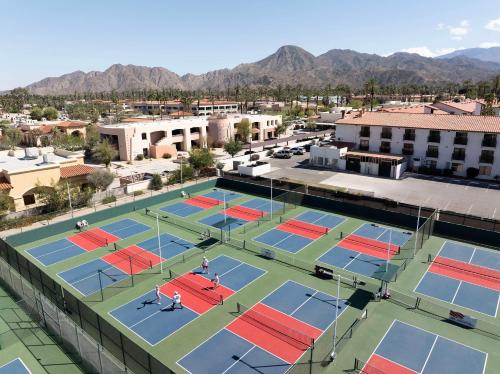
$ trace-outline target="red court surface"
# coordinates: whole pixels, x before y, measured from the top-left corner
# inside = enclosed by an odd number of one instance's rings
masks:
[[[302,236],[311,239],[315,240],[328,233],[328,228],[292,219],[285,222],[276,227],[279,230]]]
[[[203,196],[197,196],[184,200],[183,202],[190,205],[205,209],[211,208],[220,204],[222,203],[219,200]]]
[[[466,282],[500,291],[500,272],[495,270],[472,264],[460,261],[438,256],[434,260],[429,269],[430,272]]]
[[[361,372],[368,374],[415,374],[416,372],[400,365],[384,358],[373,353],[368,362],[363,368]]]
[[[371,239],[351,234],[336,245],[346,249],[352,250],[375,257],[386,260],[387,258],[387,251],[389,247],[388,243],[378,241],[374,239]],[[390,249],[390,256],[391,258],[398,253],[399,247],[391,244]]]
[[[175,290],[181,294],[181,301],[183,305],[200,314],[204,313],[218,304],[221,294],[224,299],[233,295],[235,292],[221,285],[215,290],[213,290],[213,285],[210,280],[193,273],[187,273],[166,283],[160,287],[161,293],[172,299]]]
[[[295,363],[309,347],[305,343],[301,344],[301,338],[294,339],[288,336],[287,342],[283,340],[284,336],[277,337],[278,331],[282,326],[291,328],[300,332],[307,337],[316,339],[322,334],[321,330],[305,323],[267,306],[263,304],[259,303],[232,322],[226,328],[241,337],[291,364]],[[257,312],[264,318],[268,318],[264,324],[260,324],[257,320],[249,316],[253,311]],[[268,327],[269,321],[274,321],[280,327],[273,331]]]
[[[160,257],[135,245],[133,245],[109,254],[102,257],[102,259],[117,268],[131,275],[139,273],[160,263]]]
[[[239,205],[241,206],[231,207],[225,210],[225,214],[232,217],[249,221],[254,221],[259,219],[267,215],[268,213],[258,210]]]
[[[87,251],[91,251],[101,247],[106,246],[106,243],[110,244],[120,240],[120,238],[98,228],[94,228],[79,233],[75,235],[68,237],[67,239]]]

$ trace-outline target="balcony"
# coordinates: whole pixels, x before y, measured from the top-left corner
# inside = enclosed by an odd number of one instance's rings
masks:
[[[389,153],[391,152],[391,148],[389,147],[382,146],[379,148],[379,152],[382,153]]]
[[[403,137],[403,140],[414,141],[415,139],[415,134],[413,133],[405,133]]]
[[[482,163],[489,164],[493,164],[494,156],[492,155],[486,154],[482,154],[479,159],[479,162]]]
[[[465,160],[465,153],[457,152],[458,153],[453,153],[452,156],[452,160],[463,161]]]
[[[413,149],[405,148],[407,149],[403,148],[402,150],[402,154],[405,155],[409,155],[409,156],[413,155],[414,151]]]
[[[426,157],[433,158],[438,158],[439,156],[439,151],[437,150],[427,150],[426,153]]]
[[[362,151],[367,151],[369,150],[369,146],[367,145],[359,145],[359,150]]]
[[[382,132],[381,134],[381,138],[384,139],[392,139],[392,133],[388,132]]]
[[[454,144],[457,145],[467,145],[467,137],[455,137],[454,140]]]
[[[361,130],[359,134],[360,137],[370,137],[370,130]]]
[[[497,144],[497,142],[496,138],[484,138],[482,142],[482,147],[490,147],[495,148]]]
[[[440,135],[429,135],[427,141],[430,143],[440,143]]]

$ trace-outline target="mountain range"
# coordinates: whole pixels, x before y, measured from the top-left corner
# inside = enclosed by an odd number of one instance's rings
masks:
[[[489,48],[473,48],[458,50],[448,54],[437,57],[440,58],[453,58],[458,56],[462,56],[470,58],[479,59],[479,60],[500,63],[500,47],[493,47]]]
[[[323,54],[316,56],[297,46],[283,46],[269,56],[257,62],[241,64],[231,69],[224,69],[212,71],[200,75],[188,74],[181,76],[165,68],[115,64],[102,72],[96,71],[87,72],[77,71],[57,77],[46,78],[25,87],[33,93],[55,95],[87,92],[120,91],[139,89],[153,89],[174,88],[187,90],[206,89],[224,89],[228,87],[243,86],[253,87],[263,85],[269,86],[286,85],[310,87],[324,87],[328,85],[348,84],[352,87],[361,87],[368,79],[373,78],[382,85],[423,84],[435,84],[453,82],[487,80],[500,73],[500,63],[485,61],[462,54],[443,58],[429,58],[414,54],[398,52],[386,57],[349,50],[333,49]]]

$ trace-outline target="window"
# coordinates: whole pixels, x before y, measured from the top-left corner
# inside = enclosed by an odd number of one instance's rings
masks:
[[[463,145],[467,145],[467,133],[465,132],[457,132],[455,136],[454,143],[455,144]]]
[[[383,129],[382,127],[381,138],[386,139],[391,139],[392,137],[392,129],[390,128],[384,127]]]
[[[146,140],[147,138],[147,134],[145,133],[143,133],[141,134],[142,140]]]
[[[24,205],[26,206],[30,205],[35,204],[35,196],[34,194],[30,194],[28,195],[24,195],[23,197]]]
[[[465,160],[465,148],[454,148],[452,155],[452,159],[455,160],[461,160],[461,161]]]
[[[430,160],[428,163],[429,168],[434,169],[438,168],[437,167],[437,161],[435,160]]]
[[[439,143],[440,141],[440,131],[435,130],[431,130],[429,131],[428,142],[434,142]]]
[[[366,152],[369,148],[369,140],[363,139],[364,140],[360,140],[360,141],[359,149],[361,150],[365,150]]]
[[[391,144],[390,142],[382,141],[381,143],[380,150],[378,150],[382,153],[390,153],[391,151]]]
[[[495,134],[484,134],[484,137],[482,142],[482,146],[485,147],[496,147],[497,141],[497,135]]]
[[[415,129],[405,129],[405,134],[404,132],[403,140],[415,141]]]
[[[426,154],[426,156],[429,157],[437,158],[439,155],[439,150],[438,146],[429,145]]]
[[[360,137],[370,137],[370,127],[366,126],[362,126],[360,132]]]
[[[488,163],[492,164],[494,159],[494,151],[490,150],[482,150],[479,162],[482,163]]]
[[[403,144],[402,153],[404,155],[413,155],[414,151],[414,148],[413,143],[405,143]]]
[[[460,173],[463,172],[464,168],[464,165],[461,163],[452,163],[451,168],[452,172],[456,173]]]
[[[143,153],[144,157],[148,157],[148,148],[143,148]]]
[[[481,165],[483,166],[479,166],[479,175],[490,176],[491,174],[491,166]]]

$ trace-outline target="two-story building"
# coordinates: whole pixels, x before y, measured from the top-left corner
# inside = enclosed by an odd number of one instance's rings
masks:
[[[147,101],[129,102],[128,105],[135,110],[147,114],[157,114],[161,112],[167,115],[174,113],[183,112],[191,113],[196,116],[208,116],[212,114],[225,113],[238,113],[239,106],[237,102],[223,101],[214,101],[203,99],[202,101],[194,100],[189,107],[185,108],[183,103],[179,100],[165,101]]]
[[[479,177],[486,179],[495,179],[500,177],[500,146],[498,140],[500,132],[500,117],[490,116],[455,115],[418,114],[372,112],[359,112],[352,116],[341,119],[336,122],[336,140],[356,143],[355,149],[359,151],[406,156],[410,167],[424,166],[432,168],[445,170],[449,169],[455,176],[466,176],[467,168],[475,168],[479,170]]]

